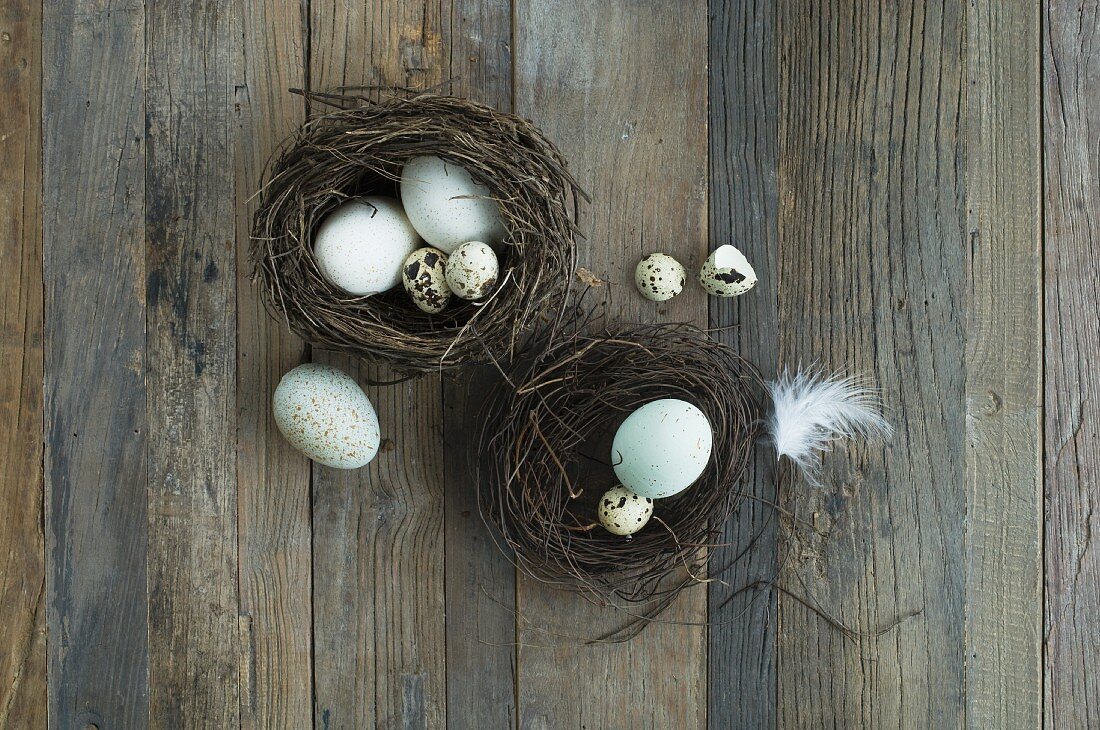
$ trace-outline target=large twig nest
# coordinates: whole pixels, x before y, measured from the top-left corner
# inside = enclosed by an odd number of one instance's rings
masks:
[[[310,344],[383,362],[406,374],[441,370],[472,362],[504,361],[511,355],[524,332],[542,315],[560,308],[574,271],[577,204],[581,193],[556,148],[528,121],[464,99],[427,94],[411,97],[389,96],[378,102],[361,97],[313,94],[312,99],[345,107],[312,118],[288,141],[268,171],[253,224],[251,254],[267,310]],[[370,297],[354,297],[328,282],[319,271],[312,254],[312,237],[324,216],[347,199],[371,194],[395,196],[402,167],[410,158],[431,154],[463,167],[496,198],[507,230],[498,283],[490,296],[478,302],[454,301],[442,313],[429,315],[416,308],[401,287]]]
[[[575,329],[550,335],[554,340],[538,356],[518,362],[508,375],[511,382],[486,406],[479,499],[482,514],[514,554],[517,566],[529,576],[560,587],[581,591],[621,606],[655,601],[665,607],[677,591],[705,577],[708,551],[720,541],[722,526],[745,498],[745,473],[754,442],[761,433],[760,404],[765,396],[758,372],[733,350],[689,325],[604,325],[581,322]],[[675,496],[656,501],[653,520],[629,539],[611,534],[597,523],[597,502],[604,491],[617,484],[609,456],[610,437],[626,417],[641,405],[661,398],[677,398],[694,404],[707,416],[713,431],[713,450],[704,472],[690,487]]]

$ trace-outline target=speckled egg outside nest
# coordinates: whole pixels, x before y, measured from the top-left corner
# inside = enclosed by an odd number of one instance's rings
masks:
[[[662,253],[652,253],[642,258],[637,265],[635,272],[635,281],[637,289],[648,300],[658,302],[668,301],[682,292],[686,279],[686,271],[683,265],[670,255]]]
[[[727,244],[721,246],[709,255],[700,270],[699,279],[700,283],[709,294],[725,297],[736,297],[748,291],[757,283],[757,274],[742,252],[733,246]]]

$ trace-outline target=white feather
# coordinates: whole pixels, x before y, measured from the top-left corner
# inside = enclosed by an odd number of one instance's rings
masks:
[[[779,457],[787,456],[802,473],[809,483],[820,487],[819,475],[821,455],[828,451],[836,440],[856,437],[887,439],[892,433],[892,428],[882,415],[880,399],[875,391],[865,387],[850,376],[826,376],[819,371],[799,369],[793,375],[787,370],[776,380],[767,384],[775,406],[767,425]]]

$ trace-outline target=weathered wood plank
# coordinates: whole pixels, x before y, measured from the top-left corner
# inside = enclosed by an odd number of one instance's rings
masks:
[[[483,370],[472,369],[443,379],[445,512],[447,685],[447,716],[450,727],[506,728],[515,725],[515,572],[513,566],[493,542],[479,514],[473,466],[480,426],[476,418],[494,380]],[[481,101],[506,112],[512,109],[511,3],[507,0],[455,0],[449,19],[444,19],[444,49],[451,60],[452,93]]]
[[[45,448],[47,553],[49,720],[58,727],[142,727],[148,725],[147,556],[147,462],[145,357],[145,81],[144,8],[140,3],[123,3],[107,8],[91,0],[43,2],[43,230],[45,313]]]
[[[1100,462],[1095,424],[1100,423],[1100,376],[1094,364],[1100,359],[1100,297],[1097,292],[1097,261],[1100,255],[1100,166],[1097,148],[1100,132],[1100,48],[1095,43],[1100,23],[1100,1],[1082,3],[1054,2],[1046,4],[1042,69],[1045,215],[1045,492],[1046,496],[1045,563],[1045,727],[1054,728],[1079,726],[1100,728],[1100,590],[1100,555],[1092,536],[1100,531],[1100,516],[1094,506],[1100,502]]]
[[[788,482],[784,505],[815,528],[796,527],[784,586],[860,632],[875,632],[914,610],[924,611],[886,634],[853,641],[788,596],[779,600],[778,719],[779,727],[951,727],[963,724],[965,536],[964,418],[966,269],[964,180],[966,48],[965,3],[782,2],[778,15],[779,72],[779,364],[809,363],[868,375],[881,390],[896,434],[890,446],[854,446],[829,455],[823,490]]]
[[[532,118],[558,143],[593,202],[583,222],[590,243],[581,247],[581,263],[607,282],[619,315],[627,319],[708,322],[708,303],[701,287],[689,285],[679,297],[661,306],[645,301],[633,288],[633,269],[642,255],[656,250],[669,252],[694,271],[707,256],[707,3],[585,1],[563,5],[521,1],[515,4],[515,93],[517,113]],[[624,623],[627,617],[613,610],[596,608],[577,595],[560,592],[521,578],[517,580],[519,724],[523,727],[702,727],[706,716],[706,628],[668,623],[655,623],[627,644],[584,647],[578,643]],[[702,587],[684,593],[661,619],[698,623],[706,619],[706,589]]]
[[[161,727],[233,726],[239,724],[237,649],[237,584],[235,442],[235,258],[232,154],[229,131],[235,71],[229,0],[213,3],[199,1],[148,4],[146,16],[146,236],[147,301],[146,368],[149,459],[149,544],[148,565],[150,724]]]
[[[979,0],[970,4],[968,27],[967,159],[966,172],[969,288],[967,309],[966,390],[967,447],[966,456],[967,518],[966,547],[966,723],[974,727],[1037,727],[1042,714],[1042,348],[1040,159],[1039,12],[1037,4]]]
[[[0,95],[5,101],[0,107],[0,271],[0,358],[6,365],[0,379],[0,504],[5,505],[6,517],[0,524],[0,626],[4,627],[0,641],[0,727],[44,727],[46,720],[46,610],[43,517],[42,439],[42,374],[41,123],[41,2],[18,0],[0,5]]]
[[[735,299],[709,298],[711,325],[723,329],[716,335],[736,348],[768,376],[776,371],[778,318],[777,157],[778,56],[776,42],[776,6],[740,0],[716,0],[710,8],[710,249],[729,242],[742,250],[758,272],[759,282],[753,292]],[[731,547],[713,551],[714,565],[727,564],[755,539],[755,548],[709,587],[708,694],[708,726],[714,728],[762,728],[776,725],[776,656],[777,600],[774,592],[737,592],[755,581],[770,581],[777,571],[778,514],[762,502],[747,501],[725,528],[723,542]],[[771,501],[775,498],[775,457],[772,448],[762,444],[750,469],[750,493]]]
[[[262,172],[275,147],[304,120],[304,102],[287,89],[304,86],[308,17],[299,0],[239,0],[234,5],[234,36],[240,38],[240,76],[234,81],[234,113],[228,124],[234,147],[237,256],[237,415],[238,553],[240,584],[240,686],[241,725],[253,728],[303,728],[313,723],[312,594],[310,468],[308,459],[291,447],[281,436],[272,418],[271,396],[282,375],[308,358],[308,348],[281,323],[268,317],[250,277],[247,243]]]
[[[324,727],[442,727],[446,719],[446,658],[443,512],[442,391],[439,378],[430,376],[396,386],[369,387],[365,389],[379,416],[383,437],[391,441],[368,467],[348,474],[314,465],[314,578],[316,725]],[[384,5],[347,3],[342,0],[318,0],[312,3],[310,80],[316,90],[339,85],[400,85],[413,88],[432,86],[449,77],[449,58],[442,46],[442,17],[446,16],[440,4],[412,0]],[[360,381],[390,379],[393,374],[374,366],[359,366],[347,356],[314,352],[314,359],[345,369]]]

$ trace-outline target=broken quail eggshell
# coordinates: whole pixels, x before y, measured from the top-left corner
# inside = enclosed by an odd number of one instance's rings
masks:
[[[624,487],[618,486],[604,493],[599,502],[598,513],[600,522],[611,534],[623,536],[631,535],[642,529],[653,514],[653,500],[647,497],[643,497]]]
[[[635,275],[635,283],[640,293],[647,299],[658,302],[667,301],[682,292],[687,275],[684,266],[671,256],[663,253],[652,253],[641,259],[636,268]]]
[[[445,269],[448,256],[440,250],[433,247],[423,247],[413,252],[405,261],[402,268],[402,279],[404,287],[418,308],[429,314],[439,313],[445,308],[453,295],[446,281]]]
[[[499,272],[499,266],[496,254],[488,244],[480,241],[469,241],[456,248],[448,259],[446,267],[446,282],[455,295],[465,300],[478,300],[488,295],[496,284]]]
[[[500,246],[507,234],[497,201],[492,198],[489,188],[475,180],[465,168],[435,156],[421,156],[409,160],[403,168],[400,183],[400,195],[409,220],[426,242],[450,255],[462,244],[472,240],[486,241],[493,246]]]
[[[735,247],[727,244],[720,247],[710,254],[701,268],[699,278],[701,284],[707,292],[713,295],[725,297],[733,297],[745,293],[757,283],[756,273],[743,254]]]
[[[616,431],[612,445],[611,460],[616,476],[622,484],[640,496],[655,499],[670,497],[683,491],[700,477],[710,460],[713,436],[711,425],[705,414],[695,405],[679,399],[661,399],[643,405],[630,414]]]
[[[324,465],[341,469],[354,469],[369,463],[377,453],[380,443],[379,422],[374,408],[361,388],[349,375],[335,368],[315,363],[308,363],[299,366],[285,374],[276,388],[273,398],[273,411],[276,424],[288,442],[311,459]]]

